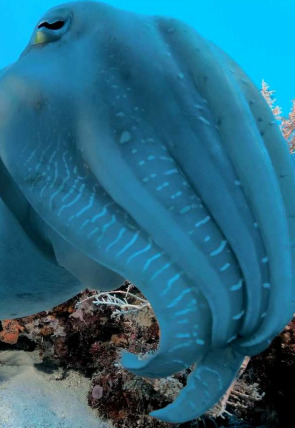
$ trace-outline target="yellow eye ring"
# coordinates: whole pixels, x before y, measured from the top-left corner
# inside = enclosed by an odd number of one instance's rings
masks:
[[[37,31],[35,37],[34,44],[40,44],[48,42],[48,38],[49,39],[47,35],[42,31]]]

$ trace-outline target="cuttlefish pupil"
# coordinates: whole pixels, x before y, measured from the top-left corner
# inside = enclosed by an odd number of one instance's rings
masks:
[[[52,23],[45,21],[38,25],[38,29],[43,28],[43,27],[48,29],[51,30],[60,30],[65,25],[65,21],[56,21]]]

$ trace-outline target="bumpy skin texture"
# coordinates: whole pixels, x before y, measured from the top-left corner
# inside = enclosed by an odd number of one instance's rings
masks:
[[[18,317],[46,309],[69,298],[84,286],[112,289],[121,284],[123,277],[133,281],[150,301],[157,315],[161,330],[161,340],[158,353],[143,361],[128,353],[123,356],[123,364],[135,374],[153,377],[167,376],[196,362],[196,367],[178,398],[166,408],[153,412],[153,416],[172,422],[182,422],[195,418],[214,405],[231,383],[245,355],[252,355],[264,349],[289,320],[294,310],[294,267],[295,201],[295,171],[291,157],[270,110],[257,89],[229,57],[186,25],[173,19],[137,15],[94,2],[76,2],[49,11],[38,24],[27,47],[19,60],[0,73],[0,250],[1,296],[0,319]]]

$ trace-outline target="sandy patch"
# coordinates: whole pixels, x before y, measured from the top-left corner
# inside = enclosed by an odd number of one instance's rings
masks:
[[[111,428],[108,424],[101,422],[87,404],[87,395],[91,381],[72,370],[67,371],[65,376],[61,369],[46,367],[39,358],[37,352],[28,353],[23,351],[1,351],[0,356],[0,428]]]

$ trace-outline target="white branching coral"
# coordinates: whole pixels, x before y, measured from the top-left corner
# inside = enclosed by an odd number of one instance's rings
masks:
[[[145,299],[138,296],[129,291],[133,288],[133,284],[129,284],[126,291],[117,290],[106,292],[100,292],[97,294],[89,297],[77,303],[77,308],[84,302],[91,299],[93,300],[93,304],[97,306],[103,305],[113,307],[114,309],[112,317],[138,312],[144,308],[150,307],[150,303]]]

